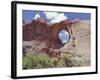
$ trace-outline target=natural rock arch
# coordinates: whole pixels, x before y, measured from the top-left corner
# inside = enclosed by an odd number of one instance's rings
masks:
[[[61,42],[58,36],[59,32],[64,29],[65,30],[69,33],[71,39],[72,38],[74,41],[74,38],[71,26],[73,26],[71,25],[78,22],[78,20],[71,21],[69,20],[65,20],[58,23],[55,23],[51,25],[48,24],[45,20],[41,19],[36,19],[38,20],[34,20],[30,23],[26,24],[23,25],[23,41],[31,41],[33,40],[40,41],[40,43],[43,42],[45,42],[46,45],[44,50],[42,47],[41,51],[41,53],[43,49],[44,51],[44,52],[50,56],[55,53],[57,54],[58,53],[57,57],[60,53],[60,50],[59,49],[63,47],[65,44],[61,43]]]
[[[72,37],[74,40],[74,38],[71,26],[73,26],[71,25],[78,22],[78,20],[73,21],[67,20],[63,20],[65,21],[62,21],[58,23],[56,23],[50,26],[49,29],[50,33],[49,31],[49,39],[48,40],[53,43],[49,43],[48,47],[50,48],[57,49],[58,49],[64,46],[64,44],[62,44],[58,36],[58,35],[61,30],[66,30],[69,34],[71,39]]]

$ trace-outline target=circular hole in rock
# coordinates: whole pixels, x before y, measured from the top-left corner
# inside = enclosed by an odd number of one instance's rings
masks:
[[[59,33],[59,38],[64,45],[66,43],[69,42],[70,37],[69,33],[65,30],[61,30]]]

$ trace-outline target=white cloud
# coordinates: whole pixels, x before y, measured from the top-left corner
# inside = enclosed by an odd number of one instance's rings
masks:
[[[61,33],[59,33],[59,36],[63,36],[63,34]]]
[[[68,35],[70,34],[66,31],[64,31],[65,36],[66,35]]]
[[[40,14],[36,14],[34,18],[35,19],[40,18]]]
[[[59,34],[59,38],[63,44],[64,43],[65,43],[69,41],[69,34],[66,30],[62,30]]]
[[[59,36],[64,36],[62,35],[68,36],[69,34],[66,30],[62,30],[59,34]]]
[[[55,12],[44,12],[44,13],[48,19],[52,19],[58,16],[59,15]]]
[[[44,12],[44,13],[46,16],[49,21],[50,19],[50,23],[53,23],[60,22],[60,21],[68,19],[67,16],[64,15],[64,13],[54,12]]]
[[[66,43],[68,41],[66,40],[62,40],[62,43]]]

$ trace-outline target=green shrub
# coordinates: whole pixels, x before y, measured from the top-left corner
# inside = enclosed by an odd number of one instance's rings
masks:
[[[49,57],[45,54],[38,54],[40,55],[36,55],[38,65],[37,63],[38,66],[39,64],[38,68],[44,68],[49,67]]]
[[[47,55],[43,54],[32,54],[28,53],[27,55],[23,57],[23,69],[27,69],[40,68],[44,68],[49,66],[48,62],[49,64],[49,57]]]
[[[31,54],[27,54],[24,58],[23,56],[23,68],[26,69],[32,69],[32,68],[37,66],[37,58]]]
[[[57,59],[59,58],[49,58],[48,55],[47,55],[43,53],[39,54],[35,54],[27,53],[26,56],[23,56],[23,69],[34,69],[45,68],[49,68],[64,67],[69,67],[80,66],[81,63],[78,61],[77,61],[75,56],[74,56],[70,53],[61,53],[60,60]]]

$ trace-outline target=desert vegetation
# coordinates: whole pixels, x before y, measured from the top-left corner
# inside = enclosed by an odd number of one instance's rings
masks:
[[[74,55],[73,55],[70,53],[62,53],[59,59],[55,57],[49,58],[49,56],[48,55],[44,53],[38,54],[33,54],[29,53],[24,56],[23,57],[23,69],[32,69],[47,68],[55,68],[59,67],[57,68],[66,67],[75,67],[79,66],[77,67],[81,66],[82,66],[82,65],[85,61],[86,60],[82,60],[81,57],[80,59],[78,55],[78,57]],[[81,60],[76,60],[79,59]]]

